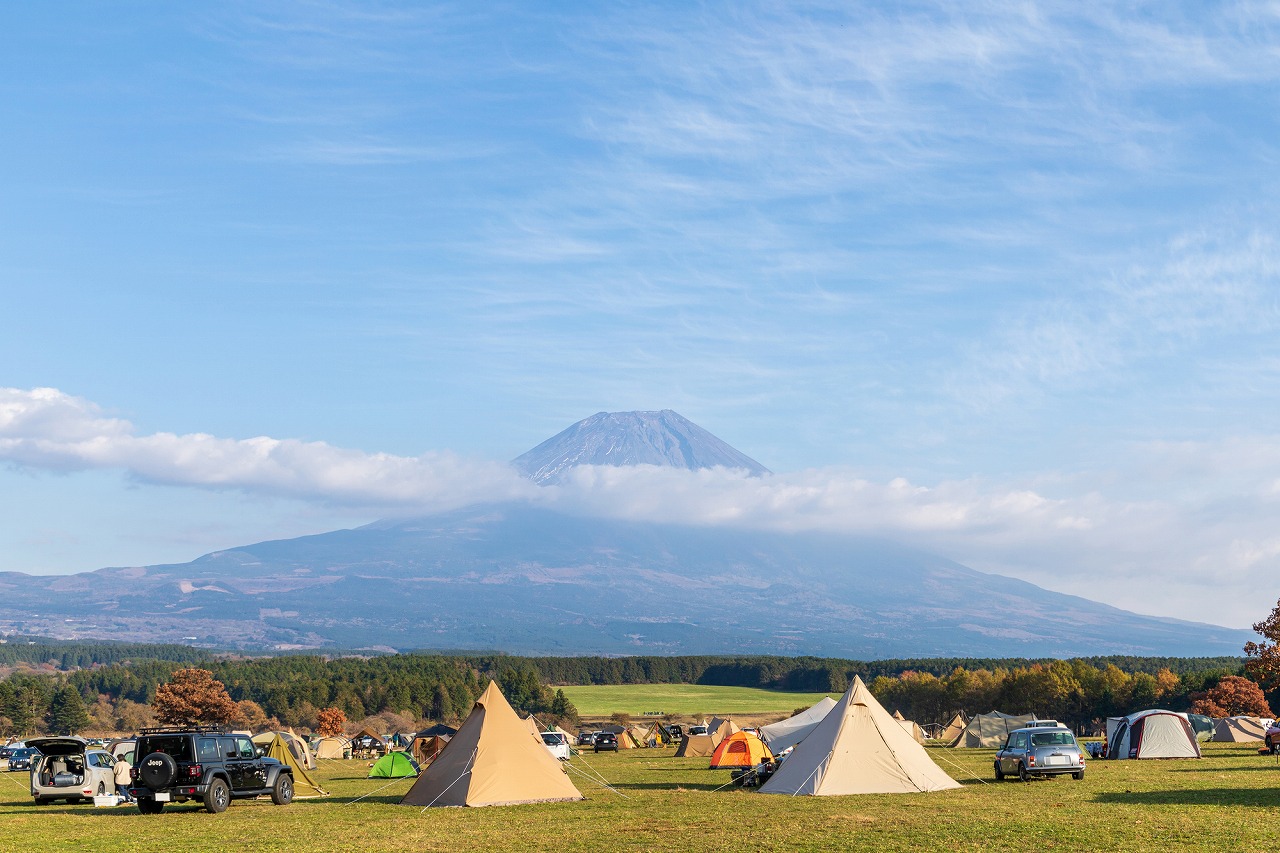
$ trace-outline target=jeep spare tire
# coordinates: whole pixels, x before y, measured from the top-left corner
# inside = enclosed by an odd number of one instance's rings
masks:
[[[177,764],[171,756],[164,753],[156,752],[145,756],[139,766],[139,775],[144,784],[152,790],[167,788],[175,778],[177,770]]]

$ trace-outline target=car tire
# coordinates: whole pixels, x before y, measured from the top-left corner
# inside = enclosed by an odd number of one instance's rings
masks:
[[[100,782],[97,789],[97,796],[105,796],[106,792],[105,787],[105,783]]]
[[[214,778],[210,783],[203,797],[204,806],[209,812],[215,814],[224,812],[230,803],[230,790],[226,782],[220,778]]]
[[[47,799],[39,797],[35,797],[34,801],[36,805],[41,805],[41,806],[50,804],[51,801]]]
[[[294,794],[293,780],[288,774],[281,772],[277,777],[271,793],[272,802],[276,805],[287,805],[292,802]]]
[[[1019,779],[1024,782],[1029,782],[1031,777],[1025,764],[1019,762],[1018,775]]]
[[[163,810],[164,804],[153,799],[149,799],[139,798],[137,802],[138,809],[141,814],[158,814]]]
[[[177,775],[177,764],[173,757],[167,754],[159,752],[153,752],[143,758],[139,766],[139,778],[147,787],[153,790],[161,790],[168,787]]]
[[[998,760],[994,762],[994,773],[996,781],[1003,781],[1005,778],[1005,774]]]
[[[1072,778],[1078,781],[1084,779],[1085,775],[1084,771],[1078,771],[1072,773]]]

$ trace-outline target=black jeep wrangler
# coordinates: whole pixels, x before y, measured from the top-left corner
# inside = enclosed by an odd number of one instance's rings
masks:
[[[294,791],[292,768],[278,760],[260,755],[248,735],[230,733],[218,728],[166,728],[142,730],[137,741],[135,754],[140,757],[132,772],[131,792],[142,814],[161,813],[165,803],[200,799],[211,813],[224,812],[231,800],[268,795],[277,806],[292,802]]]

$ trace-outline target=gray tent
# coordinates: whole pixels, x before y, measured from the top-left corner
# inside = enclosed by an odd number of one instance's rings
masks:
[[[796,715],[778,722],[760,727],[761,736],[771,751],[776,754],[803,741],[806,736],[814,730],[831,709],[836,705],[836,701],[827,696],[811,707]]]
[[[965,728],[950,746],[954,748],[1001,748],[1005,743],[1008,733],[1025,726],[1036,718],[1035,714],[1019,715],[1010,715],[995,711],[985,714],[978,714],[969,721]]]
[[[1108,759],[1200,758],[1201,754],[1195,735],[1186,714],[1159,709],[1154,709],[1135,713],[1120,719],[1108,741]]]

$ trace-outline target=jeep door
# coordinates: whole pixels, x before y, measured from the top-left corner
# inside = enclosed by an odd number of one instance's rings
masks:
[[[230,737],[220,737],[217,741],[222,758],[222,762],[228,776],[232,790],[237,791],[245,787],[243,780],[245,772],[244,762],[240,757],[240,751],[236,738]]]
[[[237,736],[238,757],[237,762],[240,776],[233,786],[233,790],[256,790],[265,788],[266,784],[265,775],[254,744],[250,738],[245,736]]]

